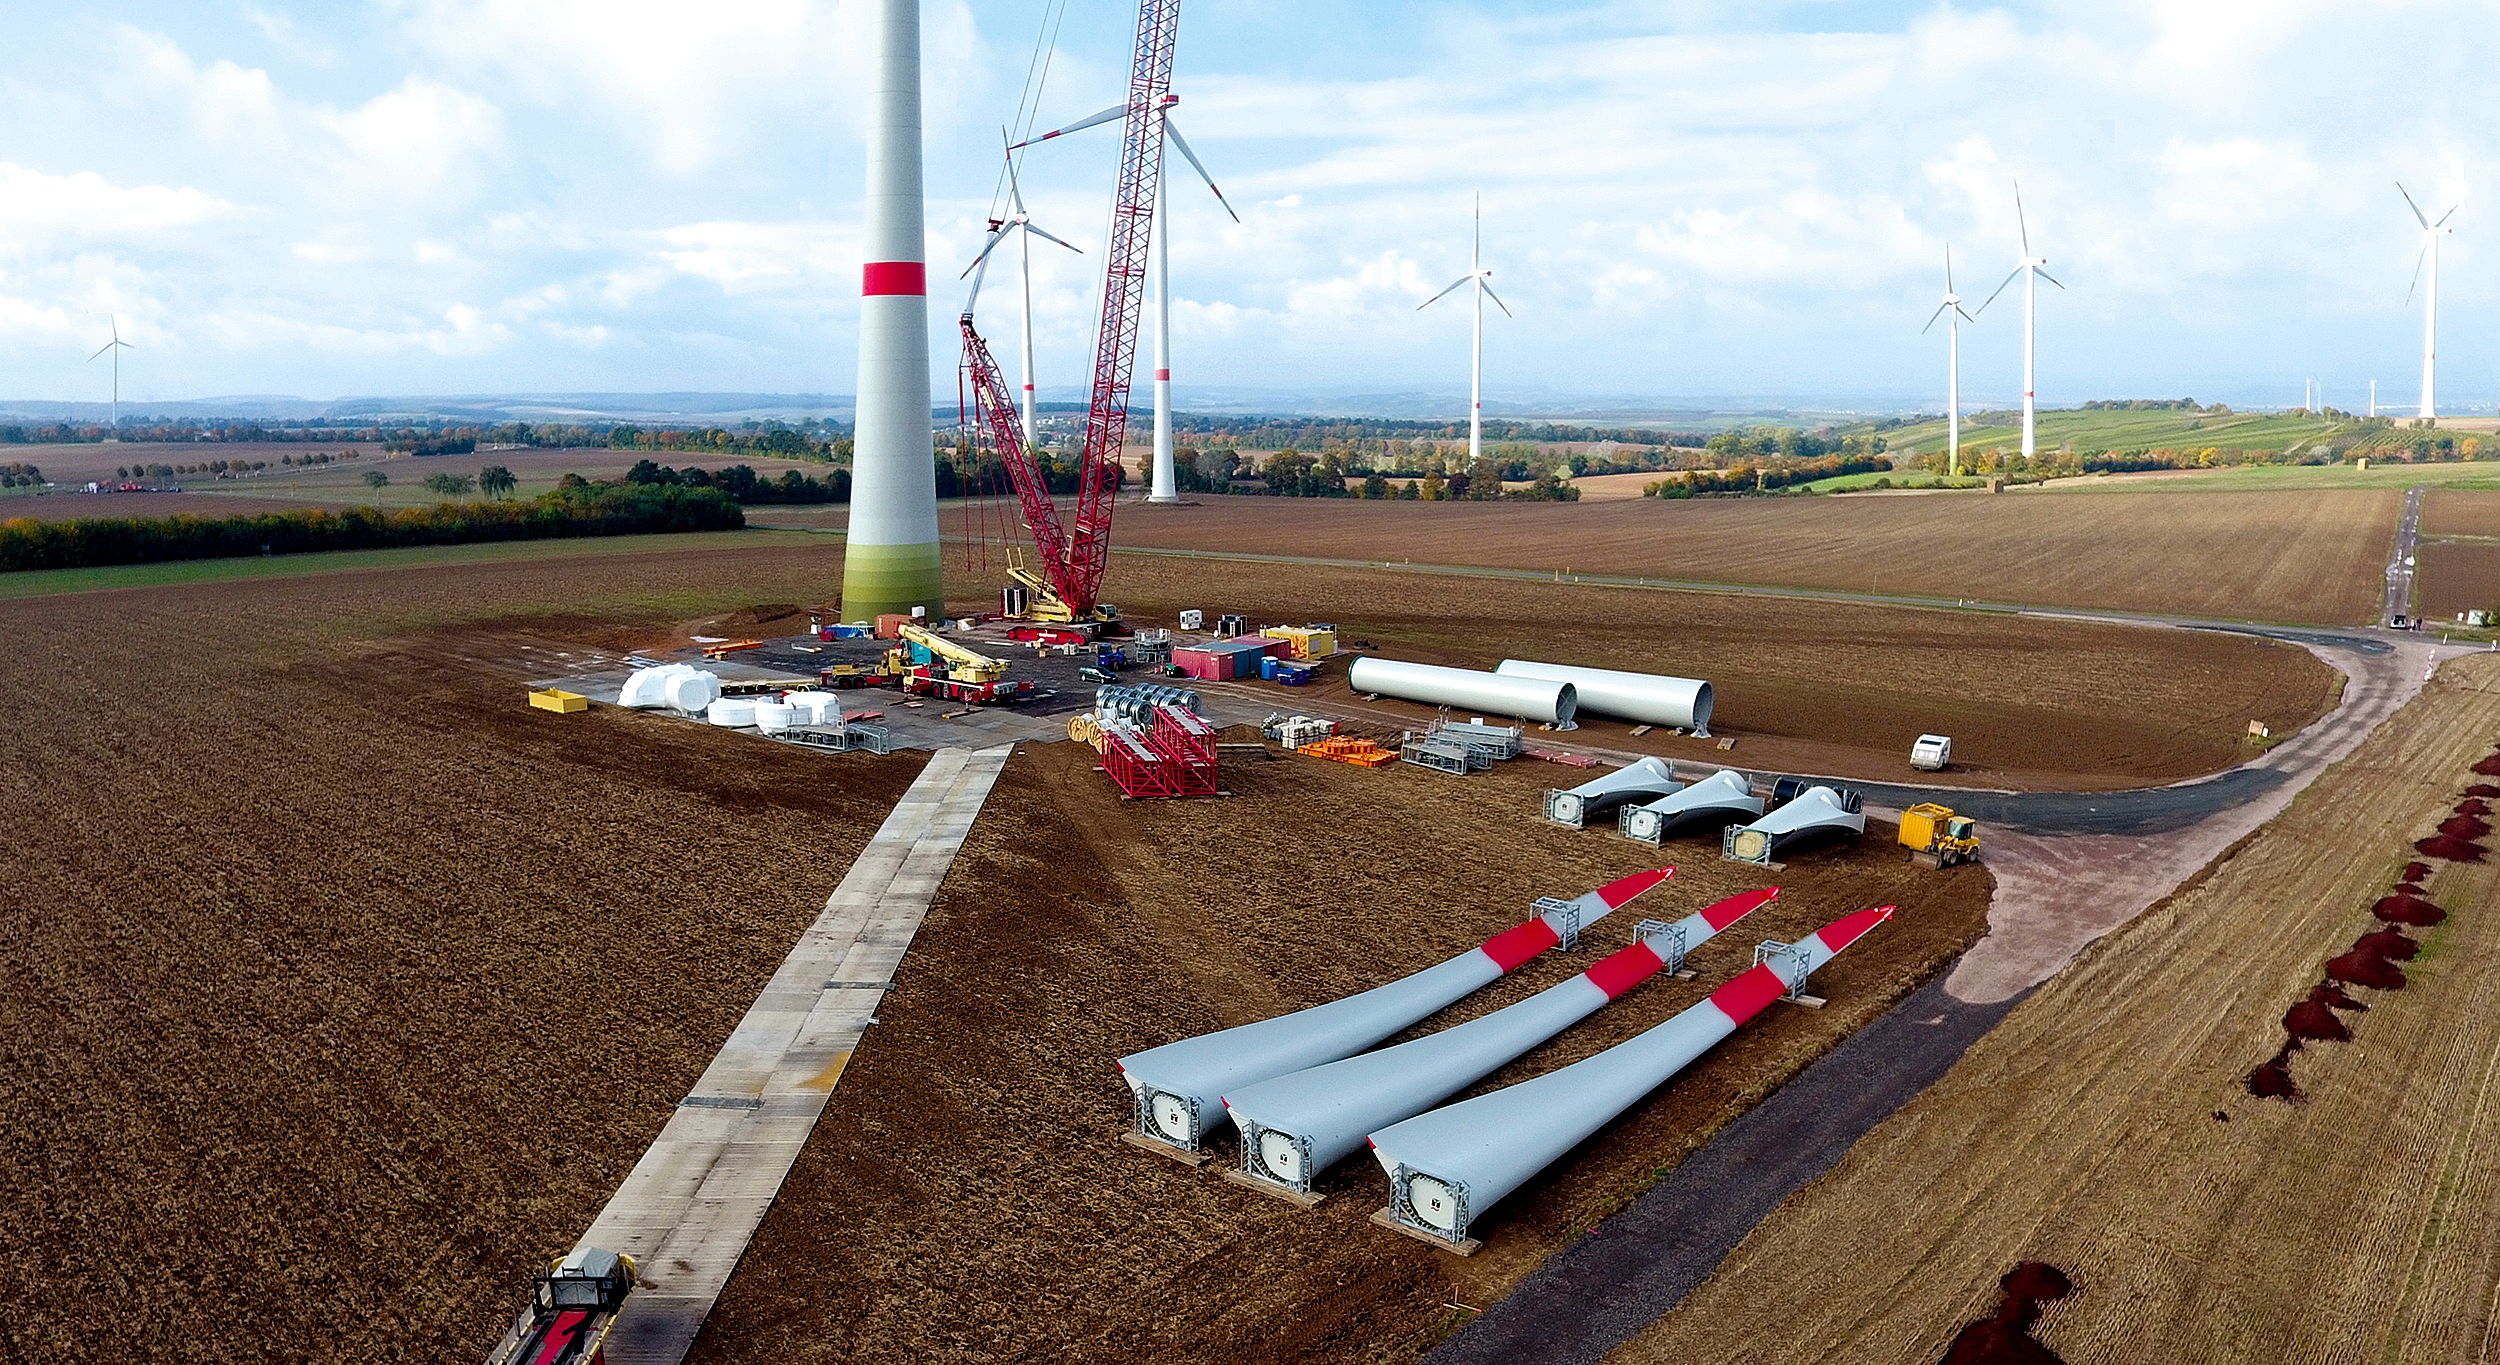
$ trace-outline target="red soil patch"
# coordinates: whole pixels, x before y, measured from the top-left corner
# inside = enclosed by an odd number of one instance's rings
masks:
[[[2480,798],[2469,796],[2458,804],[2454,809],[2458,815],[2480,817],[2490,815],[2490,809],[2486,801]]]
[[[2489,798],[2500,797],[2500,786],[2488,783],[2478,783],[2465,789],[2464,795],[2470,797]]]
[[[2000,1281],[2004,1296],[1994,1316],[1965,1326],[1950,1345],[1941,1365],[2062,1365],[2062,1358],[2031,1335],[2045,1304],[2073,1294],[2074,1284],[2064,1272],[2045,1263],[2027,1260],[2008,1272]]]
[[[2313,989],[2310,999],[2335,1009],[2354,1012],[2367,1012],[2368,1006],[2340,989],[2331,982],[2323,982]]]
[[[2428,864],[2417,861],[2407,863],[2401,873],[2400,880],[2406,882],[2418,882],[2427,877],[2431,870]]]
[[[2290,1075],[2289,1060],[2295,1044],[2288,1044],[2277,1055],[2251,1072],[2246,1081],[2247,1088],[2252,1095],[2262,1098],[2271,1098],[2289,1101],[2299,1099],[2302,1094]]]
[[[2330,1007],[2312,998],[2297,1003],[2288,1010],[2283,1020],[2284,1031],[2292,1038],[2303,1041],[2350,1041],[2352,1036],[2349,1029]]]
[[[2357,949],[2328,961],[2326,971],[2329,979],[2381,990],[2402,990],[2407,982],[2403,971],[2386,958],[2362,949]]]
[[[2402,888],[2399,894],[2383,898],[2373,905],[2372,912],[2377,919],[2393,924],[2428,927],[2442,923],[2447,916],[2444,910],[2418,895],[2418,888]]]
[[[2481,845],[2469,839],[2443,834],[2415,842],[2416,851],[2431,857],[2453,862],[2476,863],[2484,860],[2485,851]]]
[[[2500,776],[2500,753],[2496,753],[2472,765],[2471,772],[2487,776]]]
[[[2438,828],[2440,834],[2462,840],[2479,840],[2490,833],[2491,827],[2488,822],[2472,815],[2459,814],[2443,821]]]
[[[2353,946],[2355,951],[2367,952],[2388,961],[2404,961],[2413,959],[2419,953],[2419,945],[2403,933],[2401,929],[2392,926],[2365,934],[2357,938]]]

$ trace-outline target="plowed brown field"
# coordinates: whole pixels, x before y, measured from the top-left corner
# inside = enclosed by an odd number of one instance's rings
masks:
[[[2433,489],[2426,494],[2420,528],[2424,536],[2458,536],[2500,538],[2500,491]]]
[[[2354,1042],[2313,1044],[2293,1062],[2303,1101],[2253,1100],[2243,1078],[2282,1043],[2283,1011],[2319,981],[2320,964],[2375,924],[2369,910],[2474,778],[2467,770],[2500,740],[2500,661],[2477,657],[2450,663],[2414,702],[2206,879],[2106,941],[2019,1007],[1932,1090],[1873,1132],[1832,1174],[1792,1199],[1728,1260],[1714,1279],[1614,1360],[1935,1362],[1958,1327],[1991,1311],[1999,1277],[2022,1260],[2046,1261],[2072,1275],[2078,1292],[2048,1307],[2037,1336],[2067,1361],[2461,1361],[2490,1359],[2500,1292],[2500,975],[2500,864],[2432,863],[2426,893],[2451,913],[2443,926],[2423,930],[2402,991],[2357,991],[2369,1010],[2347,1016]]]
[[[2457,614],[2469,609],[2500,609],[2500,541],[2426,541],[2417,548],[2417,607],[2431,623],[2453,622]]]
[[[2371,618],[2402,497],[2395,490],[2312,493],[2111,493],[2083,501],[2026,494],[1883,498],[1789,498],[1551,504],[1419,503],[1208,497],[1194,506],[1121,508],[1119,536],[1126,545],[1516,567],[2249,619],[2345,623]]]

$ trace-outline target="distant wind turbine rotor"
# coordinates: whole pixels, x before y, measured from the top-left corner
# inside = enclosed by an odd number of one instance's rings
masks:
[[[1418,306],[1419,312],[1459,289],[1470,285],[1474,287],[1471,362],[1469,463],[1471,472],[1482,457],[1481,406],[1483,316],[1481,303],[1489,296],[1507,317],[1516,317],[1488,284],[1492,272],[1481,265],[1481,193],[1476,196],[1471,244],[1471,270]]]
[[[2036,312],[2036,280],[2046,280],[2063,291],[2066,287],[2045,270],[2047,258],[2034,255],[2028,241],[2027,222],[2018,180],[2013,183],[2022,255],[2017,265],[1982,304],[1981,313],[2020,275],[2024,278],[2023,367],[2023,412],[2021,452],[2027,463],[2036,455],[2035,320]]]
[[[1019,272],[1021,289],[1022,365],[1021,420],[1023,439],[1031,447],[1038,439],[1035,409],[1035,354],[1030,240],[1036,236],[1082,255],[1082,249],[1034,224],[1022,197],[1012,147],[1005,158],[1010,211],[1008,217],[991,220],[983,248],[959,278],[971,278],[984,271],[990,254],[1011,234],[1019,237]],[[971,290],[976,297],[981,283],[976,277]],[[1002,142],[1009,135],[1002,127]],[[972,310],[968,299],[966,313]]]
[[[88,358],[90,362],[111,353],[111,381],[110,426],[117,440],[118,426],[118,368],[119,350],[136,348],[119,338],[117,315],[108,314],[108,323],[111,339]]]
[[[2408,306],[2417,286],[2426,285],[2421,385],[2418,417],[2425,420],[2436,420],[2436,337],[2439,278],[2439,239],[2454,232],[2446,224],[2461,205],[2453,205],[2436,220],[2430,220],[2400,181],[2396,184],[2422,231],[2422,245],[2417,257],[2415,273],[2407,293]]]
[[[1959,449],[1960,409],[1958,363],[1958,328],[1960,321],[1976,319],[1962,308],[1962,301],[1954,287],[1951,250],[1948,242],[1945,251],[1945,291],[1941,302],[1922,328],[1921,335],[1930,331],[1938,318],[1948,321],[1948,472],[1950,477],[1959,477],[1961,473]]]

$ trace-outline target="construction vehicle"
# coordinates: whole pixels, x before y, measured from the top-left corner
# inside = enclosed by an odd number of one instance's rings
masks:
[[[874,667],[857,664],[836,664],[819,671],[819,684],[827,690],[846,690],[855,689],[887,681],[887,676]]]
[[[531,1299],[488,1360],[488,1365],[603,1365],[602,1345],[635,1283],[635,1265],[631,1258],[603,1248],[580,1248],[553,1264],[549,1273],[535,1278]]]
[[[939,696],[952,701],[979,704],[1020,700],[1034,690],[1031,681],[1007,682],[1008,663],[980,653],[925,628],[906,624],[897,627],[898,646],[885,655],[884,670],[907,694]]]
[[[1097,603],[1082,612],[1072,607],[1050,584],[1043,574],[1023,564],[1019,553],[1011,547],[1009,554],[1008,574],[1028,592],[1023,618],[1033,622],[1057,624],[1096,625],[1112,623],[1120,619],[1117,608],[1107,603]]]
[[[1950,807],[1931,802],[1918,804],[1905,811],[1899,827],[1899,843],[1910,850],[1910,860],[1925,867],[1940,869],[1962,862],[1974,861],[1980,845],[1972,818],[1958,816]]]

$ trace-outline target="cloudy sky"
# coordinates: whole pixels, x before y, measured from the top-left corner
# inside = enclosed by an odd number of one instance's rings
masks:
[[[2500,45],[2500,8],[2478,1],[2098,0],[2002,6],[1730,0],[1597,3],[1189,0],[1179,53],[1180,123],[1246,219],[1236,227],[1194,186],[1173,202],[1177,375],[1187,385],[1314,391],[1463,389],[1465,309],[1413,306],[1466,268],[1469,196],[1483,194],[1487,264],[1517,318],[1488,321],[1488,393],[1939,405],[1943,338],[1917,332],[1937,298],[1947,242],[1974,307],[2016,257],[2012,179],[2021,178],[2033,241],[2070,292],[2042,289],[2042,401],[2156,394],[2291,403],[2312,374],[2338,406],[2410,395],[2417,380],[2421,300],[2405,303],[2420,238],[2394,182],[2436,211],[2461,201],[2443,252],[2442,391],[2454,407],[2500,397],[2500,204],[2486,55]],[[57,4],[0,0],[12,57],[0,91],[0,398],[102,398],[104,364],[85,361],[119,315],[131,397],[693,390],[850,391],[858,269],[863,6],[848,0],[382,0]],[[995,189],[997,128],[1015,115],[1046,0],[926,0],[932,279],[970,258]],[[1044,387],[1083,372],[1117,129],[1037,152],[1025,172],[1036,219],[1090,252],[1036,257]],[[1110,0],[1070,0],[1040,106],[1049,126],[1119,99],[1134,9]],[[2020,314],[2013,290],[1964,334],[1966,393],[1983,403],[2017,396]],[[981,313],[1000,342],[1014,332],[1014,295],[994,282]],[[956,293],[934,299],[943,386]]]

